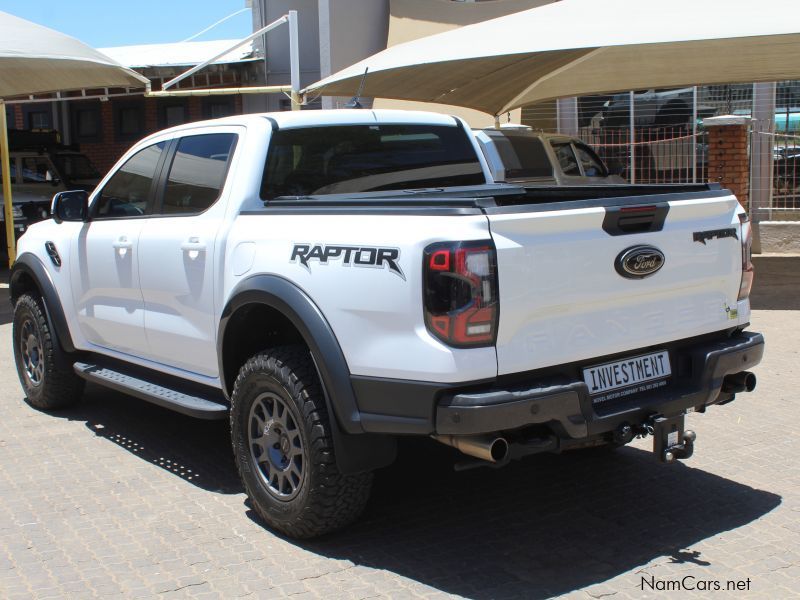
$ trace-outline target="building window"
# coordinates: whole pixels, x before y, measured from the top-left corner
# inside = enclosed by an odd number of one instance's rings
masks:
[[[133,141],[137,140],[144,135],[145,131],[144,124],[144,107],[142,101],[134,103],[114,103],[114,112],[115,138],[118,141]]]
[[[188,111],[185,101],[174,102],[174,100],[164,104],[159,105],[159,128],[165,128],[183,124],[187,122],[187,117]]]
[[[24,108],[24,121],[26,128],[30,130],[37,129],[52,129],[52,110],[47,103]]]
[[[210,119],[220,118],[230,116],[234,114],[234,105],[233,98],[229,97],[213,97],[204,99],[203,110],[205,118]]]
[[[74,102],[71,107],[72,125],[72,129],[73,139],[78,142],[95,142],[100,141],[101,137],[100,116],[100,107],[99,103]]]
[[[5,105],[7,128],[10,129],[16,129],[16,125],[15,108],[13,105]]]

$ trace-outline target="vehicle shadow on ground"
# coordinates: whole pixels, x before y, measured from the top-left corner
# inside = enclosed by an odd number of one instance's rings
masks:
[[[48,413],[54,416],[83,422],[92,433],[113,443],[142,459],[167,471],[203,489],[226,494],[234,494],[243,492],[232,454],[228,420],[208,421],[191,418],[102,387],[88,384],[83,401],[74,408]]]
[[[781,497],[683,464],[666,466],[655,463],[651,453],[631,447],[613,452],[573,452],[559,456],[539,455],[501,469],[483,468],[454,473],[452,466],[458,453],[425,438],[402,444],[397,463],[377,473],[372,497],[362,518],[345,531],[316,540],[292,543],[318,554],[392,572],[449,593],[483,600],[498,597],[545,598],[601,583],[662,556],[672,563],[691,563],[692,568],[714,568],[713,560],[691,548],[697,542],[756,520],[780,505]],[[200,488],[229,495],[243,492],[232,456],[227,422],[194,420],[115,392],[89,385],[82,404],[51,415],[83,422],[90,432]],[[253,521],[264,526],[252,509],[242,507]],[[630,588],[640,585],[640,574],[631,574]]]
[[[546,598],[600,583],[665,555],[672,562],[691,562],[693,566],[714,568],[710,560],[690,548],[699,541],[746,524],[778,507],[781,497],[684,465],[666,466],[654,463],[651,453],[629,447],[606,455],[581,452],[533,457],[502,469],[479,469],[458,473],[453,472],[447,449],[429,448],[408,452],[392,467],[378,472],[373,496],[362,519],[346,531],[301,545],[310,551],[374,568],[391,571],[448,593],[483,599],[502,597]],[[640,585],[640,575],[631,575],[630,588]]]

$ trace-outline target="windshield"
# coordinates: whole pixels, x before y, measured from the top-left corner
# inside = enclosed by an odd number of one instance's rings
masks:
[[[100,180],[100,174],[85,155],[79,154],[56,154],[54,159],[63,176],[68,180],[81,180],[88,179]]]
[[[454,126],[416,125],[381,125],[380,124],[316,127],[280,130],[273,133],[261,187],[261,197],[266,200],[282,196],[301,196],[436,187],[480,185],[486,182],[475,148],[462,128]]]

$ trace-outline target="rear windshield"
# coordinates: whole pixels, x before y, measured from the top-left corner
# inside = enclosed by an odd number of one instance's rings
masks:
[[[375,125],[328,126],[279,130],[273,133],[261,187],[261,198],[267,200],[282,196],[302,196],[420,188],[480,185],[486,182],[477,154],[464,129],[454,126],[412,125]]]
[[[533,135],[517,134],[508,134],[498,131],[488,133],[499,153],[506,175],[506,179],[542,177],[553,177],[553,169],[543,144],[539,138]]]

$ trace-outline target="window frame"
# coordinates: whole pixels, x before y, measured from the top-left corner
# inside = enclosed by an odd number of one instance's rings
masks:
[[[126,142],[137,141],[143,137],[147,131],[145,109],[144,99],[134,100],[114,101],[112,105],[114,140],[118,142]],[[140,114],[140,127],[138,131],[131,133],[122,133],[122,115],[123,111],[128,109],[137,109]]]
[[[160,218],[175,218],[195,216],[201,215],[211,210],[218,204],[224,193],[227,184],[232,162],[239,143],[240,134],[234,131],[218,131],[200,130],[196,132],[189,130],[176,137],[170,139],[169,145],[165,151],[164,161],[162,165],[157,188],[151,191],[154,195],[151,212],[148,216]],[[163,213],[164,198],[169,177],[180,141],[187,137],[197,137],[204,135],[232,135],[234,138],[224,170],[220,191],[218,195],[208,207],[200,211],[173,213]]]
[[[72,136],[74,140],[80,143],[92,143],[101,142],[103,137],[103,133],[101,109],[100,100],[81,103],[76,102],[71,104],[69,117]],[[81,135],[79,129],[78,112],[90,112],[94,114],[96,129],[95,135]]]
[[[189,103],[187,98],[159,98],[157,104],[157,116],[159,129],[165,129],[169,127],[174,127],[178,125],[167,125],[167,109],[178,106],[184,109],[184,121],[179,126],[190,122],[189,117]]]
[[[163,177],[165,160],[175,142],[172,138],[163,140],[157,140],[137,148],[120,167],[109,174],[101,183],[92,195],[89,207],[89,221],[103,221],[137,219],[148,218],[153,216],[155,194],[158,185]],[[140,215],[102,216],[96,215],[99,208],[99,199],[110,181],[130,160],[146,149],[160,143],[165,143],[165,147],[158,160],[147,196],[144,213]]]
[[[210,119],[225,118],[236,115],[236,106],[234,96],[230,95],[220,95],[218,96],[209,96],[202,99],[202,112],[204,119]],[[227,115],[220,117],[216,117],[212,116],[213,108],[214,105],[227,106],[230,111]]]
[[[44,104],[25,104],[22,106],[23,118],[23,129],[34,131],[53,131],[53,120],[52,107],[46,103]],[[39,113],[47,115],[49,126],[44,128],[38,127],[32,127],[31,118],[33,114],[39,114]]]

